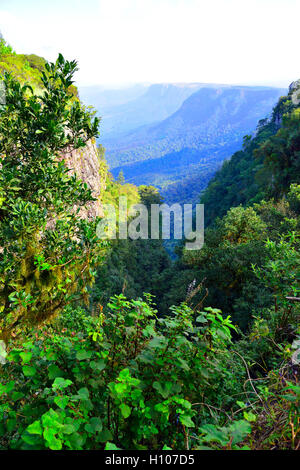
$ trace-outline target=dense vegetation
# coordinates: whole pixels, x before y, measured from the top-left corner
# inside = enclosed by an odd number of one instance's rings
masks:
[[[290,183],[300,183],[299,158],[299,108],[293,104],[291,97],[292,91],[286,96],[281,98],[273,110],[271,118],[262,120],[258,124],[256,134],[253,138],[245,136],[243,150],[236,152],[229,161],[225,162],[210,183],[201,200],[206,206],[206,221],[207,225],[217,217],[222,217],[232,206],[245,205],[250,205],[260,201],[264,198],[277,197],[287,193]]]
[[[90,114],[82,109],[78,101],[72,102],[72,97],[68,92],[76,66],[76,62],[65,62],[61,55],[56,64],[47,64],[41,79],[45,90],[43,96],[34,95],[28,84],[23,86],[8,74],[5,75],[6,103],[1,112],[1,138],[0,143],[1,165],[0,245],[1,249],[0,272],[0,303],[1,307],[0,320],[1,336],[7,340],[12,332],[21,331],[25,325],[34,325],[54,315],[67,301],[69,295],[74,295],[76,290],[84,293],[87,285],[93,277],[92,268],[98,257],[98,244],[93,230],[96,220],[90,224],[78,217],[80,208],[92,200],[91,190],[73,175],[71,178],[64,162],[59,160],[59,154],[66,149],[83,147],[86,140],[97,136],[98,128],[98,119],[92,121]]]
[[[66,61],[60,55],[56,64],[45,64],[41,90],[35,92],[9,75],[5,75],[6,104],[0,107],[0,292],[1,296],[0,387],[0,449],[300,449],[299,320],[299,255],[300,188],[299,183],[299,112],[286,98],[275,120],[262,126],[255,141],[246,139],[244,151],[234,155],[233,160],[245,160],[246,164],[237,165],[233,184],[241,185],[244,200],[228,186],[230,197],[223,204],[229,204],[217,220],[213,211],[216,183],[227,192],[226,169],[234,172],[233,163],[226,164],[203,196],[209,212],[211,224],[207,232],[203,250],[187,252],[181,245],[176,263],[171,263],[160,240],[106,241],[97,239],[95,228],[97,220],[89,221],[80,217],[79,210],[92,200],[91,192],[77,177],[69,174],[61,156],[66,147],[80,148],[97,135],[98,123],[69,92],[76,63]],[[102,195],[103,203],[116,202],[120,194],[127,195],[129,202],[157,203],[161,199],[156,188],[124,184],[122,174],[117,181],[110,176],[100,147],[101,169],[99,177],[107,183]],[[246,166],[257,173],[257,198],[247,182]],[[258,173],[266,175],[260,183]]]
[[[105,262],[98,269],[96,281],[91,293],[91,307],[94,308],[99,302],[103,305],[106,305],[112,295],[123,292],[128,298],[136,298],[143,295],[144,292],[150,292],[157,298],[163,298],[164,287],[161,283],[163,279],[165,270],[171,265],[170,259],[163,245],[162,240],[144,240],[140,239],[134,240],[129,239],[121,240],[117,239],[111,241],[110,251],[107,255]],[[134,185],[126,184],[120,184],[119,180],[115,181],[109,174],[103,200],[104,203],[114,203],[118,208],[119,200],[119,196],[126,196],[129,208],[132,204],[143,203],[148,207],[152,204],[159,204],[162,202],[157,189],[151,186],[140,186],[138,190]]]

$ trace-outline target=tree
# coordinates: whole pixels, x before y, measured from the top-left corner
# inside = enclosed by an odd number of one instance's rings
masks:
[[[41,77],[44,89],[42,96],[36,95],[28,84],[23,86],[9,75],[5,73],[6,103],[0,110],[0,277],[0,336],[6,340],[27,324],[37,324],[60,312],[63,306],[80,291],[81,296],[86,296],[86,285],[93,280],[92,267],[100,255],[101,247],[96,237],[94,227],[97,221],[89,222],[79,217],[79,209],[93,199],[90,189],[74,175],[70,176],[62,157],[64,151],[84,147],[88,140],[98,135],[98,118],[93,119],[90,112],[82,109],[80,103],[70,92],[77,65],[75,61],[66,61],[60,53],[56,63],[47,63]]]
[[[4,38],[0,30],[0,56],[4,54],[13,54],[15,53],[12,47],[8,44],[7,43]]]

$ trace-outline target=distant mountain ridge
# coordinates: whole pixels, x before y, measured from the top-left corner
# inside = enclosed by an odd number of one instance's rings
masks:
[[[166,153],[188,147],[200,149],[213,139],[221,143],[224,137],[227,142],[226,134],[230,134],[231,139],[235,140],[254,129],[258,120],[266,116],[271,110],[278,98],[286,90],[261,87],[245,87],[233,86],[218,88],[201,88],[183,101],[181,107],[161,122],[130,131],[121,138],[103,139],[103,143],[106,148],[108,161],[112,167],[152,158],[158,158]]]
[[[209,180],[224,160],[241,147],[244,135],[254,131],[259,120],[268,116],[280,96],[285,94],[285,90],[267,87],[217,86],[203,87],[199,83],[199,89],[186,98],[178,109],[171,115],[159,122],[134,129],[126,134],[119,135],[114,138],[101,140],[106,149],[106,157],[115,177],[122,170],[127,181],[137,184],[153,184],[157,186],[168,201],[178,198],[178,202],[189,202],[191,194],[196,195],[197,191],[194,185],[198,184],[198,194],[205,188]]]
[[[142,126],[162,121],[180,108],[184,100],[200,88],[204,84],[193,83],[189,84],[181,83],[161,83],[163,84],[142,85],[138,85],[120,90],[103,90],[99,87],[84,87],[80,89],[80,96],[85,104],[92,104],[98,111],[102,118],[101,133],[101,140],[110,138],[114,139]]]

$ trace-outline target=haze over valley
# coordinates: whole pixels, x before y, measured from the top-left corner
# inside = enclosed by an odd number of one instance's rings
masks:
[[[279,97],[285,94],[286,90],[282,88],[194,83],[163,83],[161,84],[137,84],[126,88],[110,90],[99,87],[84,87],[79,90],[81,99],[87,104],[93,105],[102,119],[100,127],[101,133],[99,140],[106,150],[105,154],[112,173],[116,178],[122,170],[126,181],[139,185],[144,184],[157,186],[167,202],[197,202],[199,196],[223,161],[228,158],[242,146],[244,136],[255,132],[257,122],[270,116],[272,109]]]

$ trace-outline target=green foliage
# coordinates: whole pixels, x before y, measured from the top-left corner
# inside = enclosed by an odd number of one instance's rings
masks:
[[[256,152],[256,158],[263,158],[264,165],[268,175],[266,187],[267,194],[277,198],[286,193],[292,183],[300,183],[300,160],[299,156],[300,134],[300,109],[298,108],[288,114],[284,115],[281,127],[275,136],[273,136],[264,142]]]
[[[5,41],[3,37],[2,38],[0,33],[0,56],[7,55],[14,55],[16,54],[12,47]]]
[[[271,305],[270,293],[263,283],[259,283],[252,269],[254,263],[260,265],[267,256],[264,240],[266,236],[266,224],[253,208],[244,209],[240,206],[231,209],[223,219],[218,219],[215,227],[206,230],[204,247],[200,250],[189,251],[183,250],[179,261],[165,274],[168,290],[164,296],[163,305],[164,309],[169,303],[177,303],[189,297],[195,306],[199,304],[214,305],[224,311],[232,314],[234,320],[243,330],[247,329],[253,309]],[[192,290],[192,296],[187,292]]]
[[[239,420],[230,425],[226,427],[218,427],[214,425],[210,424],[205,425],[200,428],[201,434],[199,440],[199,445],[195,448],[198,450],[205,450],[210,449],[209,445],[216,449],[239,450],[251,450],[248,446],[242,446],[237,445],[244,441],[245,437],[250,434],[251,430],[251,425],[247,421],[243,420]]]
[[[182,249],[179,253],[180,259],[168,270],[163,275],[166,288],[162,303],[163,308],[186,299],[190,285],[193,291],[197,286],[193,299],[194,305],[202,302],[206,305],[213,305],[231,314],[234,320],[245,332],[248,328],[253,312],[270,307],[272,303],[272,285],[262,278],[258,279],[253,271],[252,266],[256,265],[259,270],[266,262],[272,264],[275,253],[269,251],[267,240],[276,245],[284,237],[289,237],[290,233],[299,231],[300,219],[295,210],[297,202],[298,186],[294,184],[286,197],[276,201],[272,199],[263,200],[258,204],[244,208],[240,206],[231,208],[222,219],[218,218],[205,232],[205,245],[200,251],[186,251]],[[293,245],[296,259],[299,248],[297,243]],[[286,288],[293,292],[293,280],[289,278],[291,284]],[[285,265],[285,271],[290,272]]]
[[[128,301],[123,295],[112,297],[107,307],[96,316],[83,318],[82,310],[67,311],[59,319],[30,333],[23,344],[17,343],[8,352],[8,360],[1,368],[0,399],[0,447],[8,449],[138,449],[225,449],[252,449],[259,443],[253,437],[253,432],[258,432],[260,424],[267,419],[268,438],[259,444],[264,448],[278,438],[279,431],[284,438],[280,448],[292,448],[297,446],[296,433],[299,417],[299,389],[291,375],[286,379],[283,374],[290,374],[288,368],[270,371],[268,378],[263,374],[258,376],[260,385],[254,385],[248,378],[252,360],[249,344],[255,343],[255,351],[262,351],[258,338],[252,338],[252,343],[232,342],[231,331],[235,330],[229,317],[224,318],[218,309],[208,308],[196,313],[185,304],[172,308],[169,315],[159,319],[150,294],[145,294],[145,299]],[[282,424],[280,430],[276,426],[279,412]],[[247,403],[234,397],[247,397]]]
[[[295,212],[296,214],[300,215],[300,185],[298,184],[293,184],[290,186],[290,190],[287,195],[288,200],[291,210]]]
[[[98,132],[98,119],[92,120],[90,113],[82,110],[78,101],[74,101],[69,93],[73,75],[77,68],[76,62],[68,62],[60,55],[55,64],[46,64],[41,79],[44,89],[42,96],[34,94],[30,85],[22,85],[9,74],[5,74],[6,104],[0,109],[0,153],[1,157],[0,182],[1,205],[0,210],[0,244],[2,256],[0,262],[0,316],[2,335],[6,340],[13,331],[22,329],[25,323],[30,326],[45,320],[59,312],[71,296],[80,291],[84,295],[86,291],[86,284],[94,280],[92,267],[100,253],[100,246],[95,234],[96,220],[91,223],[78,217],[78,210],[93,199],[90,189],[75,176],[71,176],[61,157],[65,150],[84,147],[87,140],[96,136]]]
[[[244,148],[233,155],[230,160],[224,162],[222,167],[211,181],[201,198],[201,202],[205,204],[206,214],[206,224],[212,223],[216,217],[222,217],[232,207],[241,204],[245,206],[260,202],[264,198],[274,197],[277,199],[288,192],[291,183],[299,183],[299,109],[292,103],[290,95],[281,98],[273,110],[271,118],[259,122],[255,137],[244,139]]]
[[[42,73],[45,68],[46,61],[45,59],[34,54],[27,55],[25,54],[17,54],[6,45],[2,55],[0,51],[0,78],[3,79],[5,73],[10,73],[17,81],[23,85],[29,82],[35,93],[41,95],[43,91]],[[76,100],[78,96],[77,88],[72,83],[69,87],[68,91]]]
[[[14,55],[0,44],[0,70],[13,72],[5,75],[7,101],[0,111],[0,333],[8,344],[0,340],[0,449],[64,450],[173,449],[299,449],[300,418],[299,397],[299,264],[299,113],[288,96],[279,100],[271,119],[259,122],[256,137],[244,137],[244,149],[223,166],[203,197],[211,225],[206,231],[204,249],[193,251],[178,250],[179,260],[171,265],[161,240],[116,240],[109,244],[97,240],[95,234],[96,221],[81,220],[78,210],[93,200],[91,192],[75,175],[71,177],[61,158],[65,150],[84,147],[87,140],[97,136],[99,121],[74,98],[72,77],[77,63],[65,61],[61,55],[55,64],[46,64],[39,57]],[[128,205],[142,201],[147,206],[162,202],[156,187],[126,185],[122,174],[116,182],[109,174],[103,147],[99,146],[101,202],[118,205],[120,195],[127,196]],[[82,300],[91,300],[89,311],[83,308]],[[31,85],[23,84],[26,73]],[[153,293],[157,298],[157,308],[153,301]],[[95,287],[90,288],[96,275]]]
[[[162,277],[164,272],[170,265],[170,260],[161,240],[133,240],[129,239],[123,240],[117,239],[111,241],[111,248],[105,260],[98,269],[96,281],[91,293],[91,306],[96,309],[98,304],[106,305],[111,296],[122,292],[129,298],[135,298],[142,296],[143,292],[149,292],[156,296],[158,304],[162,298],[164,290],[162,282]],[[116,209],[118,219],[119,196],[126,196],[129,208],[132,204],[142,203],[149,208],[151,204],[161,204],[161,198],[157,189],[152,186],[147,186],[143,185],[138,188],[130,184],[121,184],[109,176],[106,180],[106,189],[103,196],[103,202],[107,204],[113,204]]]
[[[112,297],[106,312],[86,319],[84,326],[76,323],[77,311],[73,312],[74,325],[67,320],[68,328],[61,329],[61,320],[51,326],[40,328],[32,338],[30,334],[24,345],[9,350],[7,365],[2,366],[0,418],[1,436],[0,441],[3,447],[22,449],[91,449],[104,447],[106,442],[113,442],[122,448],[160,448],[165,444],[177,448],[185,448],[188,430],[196,431],[201,421],[206,415],[192,406],[200,396],[207,402],[218,400],[220,381],[226,381],[228,376],[226,365],[226,348],[231,342],[231,332],[234,328],[229,318],[223,319],[219,311],[211,308],[197,315],[185,304],[172,308],[171,314],[163,319],[158,319],[150,295],[144,300],[129,301],[122,295]]]

